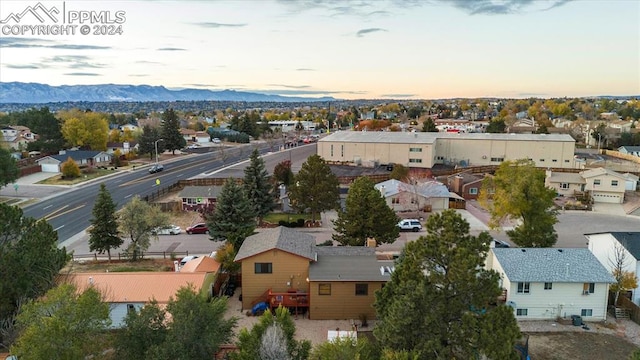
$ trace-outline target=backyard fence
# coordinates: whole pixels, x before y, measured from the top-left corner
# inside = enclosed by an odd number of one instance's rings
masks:
[[[179,258],[190,255],[188,251],[178,252],[165,252],[144,252],[140,254],[139,258],[160,258],[164,259]],[[82,260],[89,261],[107,260],[109,256],[105,253],[101,254],[97,253],[93,253],[89,254],[72,254],[72,261],[80,261]],[[130,260],[130,255],[126,253],[122,253],[112,254],[111,256],[112,260]]]

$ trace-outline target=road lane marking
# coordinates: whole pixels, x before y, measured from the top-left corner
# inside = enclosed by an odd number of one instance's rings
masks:
[[[70,205],[65,205],[60,208],[48,214],[43,217],[44,219],[48,219],[49,217],[54,215],[59,212],[68,207]]]
[[[128,198],[132,196],[134,194],[130,194],[126,196],[124,197],[127,198]]]
[[[51,216],[47,216],[43,219],[47,220],[50,220],[58,217],[69,213],[82,208],[86,206],[86,204],[83,204],[68,210],[64,212],[60,213]],[[67,207],[66,205],[65,207]]]
[[[56,231],[57,231],[65,226],[66,225],[63,225],[59,227],[55,229],[53,230]]]
[[[42,209],[45,210],[53,206],[54,205],[50,205],[45,207]]]

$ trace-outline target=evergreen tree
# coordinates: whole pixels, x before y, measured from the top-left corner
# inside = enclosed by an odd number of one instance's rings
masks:
[[[151,160],[153,160],[155,156],[155,141],[161,138],[160,133],[157,128],[153,128],[148,125],[145,125],[139,140],[139,150],[138,150],[140,154],[149,154]],[[159,141],[157,145],[158,147],[158,152],[164,152],[164,141]]]
[[[557,223],[557,211],[553,208],[556,191],[545,186],[545,174],[543,170],[536,168],[532,160],[522,159],[515,161],[507,161],[503,162],[492,177],[488,177],[484,180],[479,199],[481,204],[488,208],[491,215],[489,226],[495,229],[500,227],[500,223],[505,219],[519,220],[520,224],[513,229],[506,232],[513,242],[522,247],[551,247],[557,242],[557,234],[553,226]]]
[[[122,245],[124,240],[119,237],[116,210],[116,205],[113,201],[111,196],[104,183],[102,183],[93,210],[93,217],[90,221],[92,225],[89,231],[90,236],[89,241],[90,251],[96,251],[102,254],[106,251],[110,262],[111,258],[110,250],[115,249]]]
[[[0,319],[8,319],[7,328],[3,328],[0,334],[0,343],[5,344],[10,343],[13,335],[12,330],[13,322],[9,320],[14,317],[19,307],[25,300],[38,298],[53,286],[61,268],[65,266],[69,258],[64,247],[58,249],[58,236],[49,223],[29,217],[24,217],[21,208],[4,204],[0,204],[0,267],[2,275],[0,279]]]
[[[15,159],[8,150],[0,147],[0,188],[1,188],[14,181],[19,177],[19,170]]]
[[[431,215],[427,222],[427,235],[407,244],[397,262],[390,281],[377,293],[374,305],[378,315],[378,322],[373,333],[379,343],[396,351],[412,351],[421,354],[420,358],[449,359],[471,359],[486,356],[492,359],[515,359],[514,345],[520,334],[512,309],[504,305],[490,306],[501,293],[498,273],[484,268],[484,262],[488,252],[491,237],[486,231],[477,236],[469,236],[469,224],[453,210],[446,210],[441,213]]]
[[[275,206],[274,197],[272,193],[272,187],[266,170],[264,161],[260,156],[258,150],[254,149],[250,157],[250,165],[244,169],[244,175],[243,187],[247,196],[249,203],[252,208],[254,213],[258,219],[259,224],[263,217],[269,213]]]
[[[252,234],[255,229],[255,214],[243,188],[232,177],[226,180],[217,201],[213,214],[209,214],[206,218],[211,240],[216,241],[225,240],[232,244],[236,252],[248,236]]]
[[[172,108],[165,111],[162,115],[163,124],[162,127],[162,137],[164,144],[164,148],[173,152],[171,153],[175,155],[175,150],[183,149],[186,145],[186,141],[180,132],[180,123],[176,114]]]
[[[439,132],[439,131],[436,126],[435,123],[432,118],[428,117],[423,123],[422,130],[422,132]]]
[[[334,222],[334,229],[333,240],[343,245],[356,246],[364,246],[368,238],[373,238],[378,243],[393,243],[399,235],[398,221],[400,220],[393,210],[387,204],[380,191],[376,190],[372,181],[367,177],[358,177],[350,187],[346,200],[345,210],[338,209],[338,217]]]
[[[312,215],[312,221],[315,221],[316,217],[321,211],[339,208],[339,183],[338,179],[332,172],[330,168],[319,155],[315,154],[307,159],[294,179],[293,186],[289,189],[290,197],[295,208],[301,211],[309,210]]]

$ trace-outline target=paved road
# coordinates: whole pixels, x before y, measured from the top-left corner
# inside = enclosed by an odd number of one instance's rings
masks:
[[[88,227],[96,195],[101,183],[105,184],[119,208],[136,195],[142,197],[148,195],[162,187],[172,184],[179,180],[210,175],[230,164],[235,164],[247,159],[251,152],[254,145],[247,145],[240,147],[228,149],[223,152],[218,152],[207,153],[199,155],[190,155],[167,164],[164,171],[156,174],[149,174],[146,168],[139,169],[71,188],[58,188],[60,192],[38,202],[23,209],[26,216],[46,219],[58,233],[60,244],[76,238]],[[289,155],[289,150],[267,157],[271,162],[273,157],[281,159],[292,157],[296,159],[300,159],[310,153],[315,153],[315,144],[292,149]],[[268,153],[269,147],[266,143],[257,145],[262,154]],[[160,180],[160,186],[156,186],[156,180]],[[268,171],[273,169],[275,162],[271,168],[267,167]],[[222,172],[222,176],[227,176],[227,172]]]

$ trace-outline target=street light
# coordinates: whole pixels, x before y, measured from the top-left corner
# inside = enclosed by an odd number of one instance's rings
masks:
[[[157,145],[159,141],[163,141],[164,139],[161,138],[157,140],[154,143],[155,150],[156,156],[156,164],[158,164],[158,147]]]

